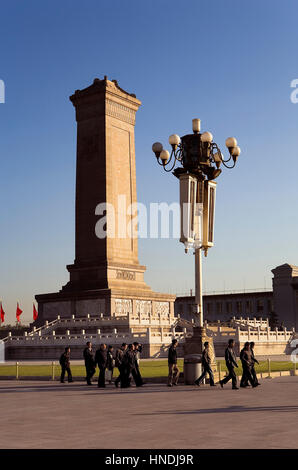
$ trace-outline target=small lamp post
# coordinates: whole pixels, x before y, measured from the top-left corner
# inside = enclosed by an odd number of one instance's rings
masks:
[[[234,168],[241,151],[234,136],[227,138],[225,143],[230,155],[225,159],[217,144],[213,140],[213,135],[209,132],[200,133],[201,124],[200,119],[192,119],[192,125],[193,133],[185,135],[181,138],[176,134],[172,134],[169,138],[169,143],[173,149],[170,154],[160,142],[155,142],[152,147],[158,164],[167,172],[172,172],[179,180],[180,187],[181,231],[180,241],[184,244],[186,253],[192,248],[195,255],[195,301],[198,326],[203,329],[202,275],[202,262],[201,255],[202,249],[207,257],[208,249],[214,245],[214,227],[216,184],[215,180],[221,173],[221,164],[227,168]],[[176,163],[181,165],[176,167]]]

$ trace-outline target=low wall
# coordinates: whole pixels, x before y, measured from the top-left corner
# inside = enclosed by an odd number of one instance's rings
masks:
[[[67,342],[65,345],[34,346],[11,346],[5,348],[5,360],[8,361],[13,360],[17,361],[24,360],[43,360],[58,361],[66,346],[67,346]],[[71,345],[71,359],[76,360],[76,359],[83,360],[83,351],[86,346],[84,345]],[[149,352],[150,353],[148,344],[143,344],[142,358],[150,358]],[[119,344],[110,344],[114,347],[114,351],[119,348]],[[98,344],[93,345],[93,350],[96,351],[100,345]]]

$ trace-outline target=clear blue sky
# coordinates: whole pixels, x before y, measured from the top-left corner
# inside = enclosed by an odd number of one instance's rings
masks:
[[[32,303],[35,294],[56,291],[69,280],[65,265],[74,262],[74,197],[76,132],[74,110],[68,98],[76,89],[87,87],[95,77],[117,79],[121,87],[136,94],[143,104],[137,114],[136,133],[136,155],[138,200],[145,203],[178,200],[178,181],[170,174],[166,174],[157,166],[151,151],[152,142],[159,140],[165,143],[171,133],[183,134],[191,131],[191,118],[200,117],[203,129],[212,132],[217,143],[223,148],[225,137],[235,134],[243,151],[238,166],[233,171],[225,170],[218,180],[216,214],[215,244],[204,263],[204,288],[208,291],[215,290],[271,287],[271,268],[286,262],[298,263],[297,247],[298,233],[297,206],[298,134],[298,105],[290,102],[290,81],[298,77],[297,45],[298,41],[297,19],[298,5],[296,0],[252,0],[248,2],[236,0],[172,0],[136,1],[66,0],[11,1],[1,2],[0,57],[0,77],[6,84],[6,104],[0,104],[0,294],[6,313],[6,322],[14,322],[16,302],[24,309],[23,322],[32,320]],[[183,245],[176,240],[140,240],[139,261],[147,266],[146,281],[156,290],[175,293],[193,288],[194,256],[184,254]]]

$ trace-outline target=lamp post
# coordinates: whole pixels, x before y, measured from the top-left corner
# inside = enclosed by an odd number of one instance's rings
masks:
[[[172,172],[179,180],[180,187],[181,231],[180,241],[184,244],[186,253],[189,249],[193,249],[195,257],[195,299],[197,324],[202,331],[203,324],[202,279],[202,249],[207,257],[208,249],[214,245],[214,225],[216,184],[215,179],[223,172],[220,168],[221,164],[227,168],[234,168],[241,151],[234,136],[227,138],[225,142],[229,152],[229,157],[225,159],[217,144],[213,140],[213,135],[209,132],[200,133],[200,119],[192,119],[193,134],[187,134],[180,138],[176,133],[169,137],[169,143],[172,148],[171,155],[160,142],[155,142],[152,147],[158,164],[167,172]],[[176,163],[181,165],[176,167]]]

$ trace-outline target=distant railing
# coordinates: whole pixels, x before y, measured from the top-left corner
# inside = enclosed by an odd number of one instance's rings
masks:
[[[231,290],[206,291],[203,291],[203,296],[214,295],[220,295],[237,294],[255,293],[265,292],[263,293],[273,292],[271,288],[257,288],[255,289]],[[176,297],[191,297],[195,295],[195,291],[194,289],[190,289],[189,291],[181,293],[175,293]]]
[[[257,329],[249,327],[245,330],[241,330],[239,326],[232,330],[224,329],[226,328],[219,325],[216,330],[207,329],[207,332],[210,337],[211,335],[215,343],[227,338],[233,339],[237,342],[253,341],[257,343],[262,342],[283,342],[287,343],[292,340],[295,333],[295,329],[287,330],[285,327],[283,331],[280,331],[276,328],[275,330],[271,330],[269,326],[265,329],[261,329],[259,326]]]

